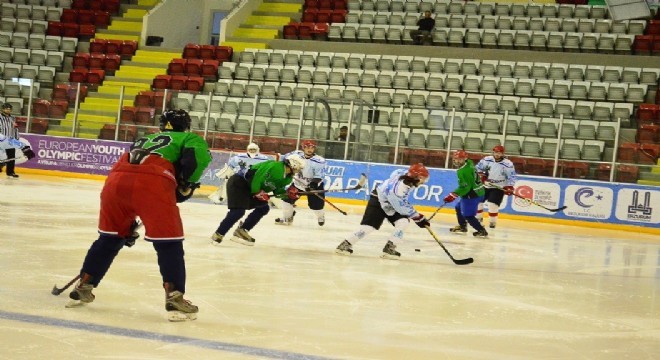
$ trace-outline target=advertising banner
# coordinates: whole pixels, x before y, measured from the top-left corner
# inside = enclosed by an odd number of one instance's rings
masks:
[[[630,184],[570,179],[560,179],[541,177],[519,176],[515,189],[515,196],[506,197],[500,208],[501,213],[514,214],[562,219],[633,225],[660,228],[660,194],[658,187]],[[22,163],[21,167],[105,175],[121,155],[129,149],[130,143],[101,140],[78,139],[43,135],[25,134],[21,137],[28,141],[36,154],[36,159]],[[327,189],[340,189],[355,186],[364,172],[368,179],[367,186],[359,191],[332,192],[331,197],[364,200],[368,199],[370,191],[388,177],[395,169],[408,167],[395,165],[333,160],[329,160],[324,183]],[[441,206],[443,197],[457,188],[456,170],[430,168],[430,180],[412,193],[410,203],[434,207]],[[212,151],[213,160],[200,180],[203,185],[218,185],[214,173],[222,168],[232,153],[224,151]],[[528,199],[547,208],[567,207],[564,211],[551,212],[524,199]]]

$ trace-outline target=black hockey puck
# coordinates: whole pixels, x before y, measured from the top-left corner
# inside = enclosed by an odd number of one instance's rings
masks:
[[[415,249],[416,252],[421,252],[421,249]]]

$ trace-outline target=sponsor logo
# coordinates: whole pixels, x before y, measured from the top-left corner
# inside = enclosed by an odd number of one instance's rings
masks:
[[[533,204],[529,200],[535,202],[548,208],[555,208],[559,206],[561,190],[560,186],[556,183],[531,181],[525,180],[520,180],[516,183],[515,194],[516,195],[511,204],[511,208],[515,211],[529,213],[535,213],[549,215],[547,210]]]
[[[650,205],[651,197],[651,192],[643,192],[643,199],[640,198],[640,191],[634,190],[632,194],[632,200],[630,204],[627,208],[628,218],[631,219],[636,219],[651,220],[653,209]]]
[[[639,223],[656,224],[660,224],[660,212],[651,204],[657,204],[660,200],[660,191],[642,189],[624,188],[619,190],[616,210],[616,219]]]
[[[606,219],[610,217],[613,203],[613,191],[609,188],[593,186],[570,185],[566,187],[564,203],[567,207],[564,213],[568,216],[581,218],[602,219]]]

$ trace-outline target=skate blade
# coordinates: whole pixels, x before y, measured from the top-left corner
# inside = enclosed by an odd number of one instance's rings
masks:
[[[233,236],[229,239],[232,241],[246,246],[254,246],[254,242],[248,241],[239,237]]]
[[[400,256],[390,255],[392,254],[385,254],[385,253],[381,255],[381,258],[385,259],[394,260],[399,260],[400,258]]]
[[[353,253],[347,251],[336,249],[335,252],[336,254],[344,256],[349,256]]]
[[[179,311],[168,311],[167,313],[167,317],[168,321],[173,322],[179,322],[196,320],[197,318],[197,313],[186,313]]]
[[[65,308],[74,308],[81,307],[88,304],[79,300],[75,300],[71,299],[66,305],[65,303]]]
[[[276,220],[275,224],[277,225],[286,226],[290,226],[291,224],[291,222],[277,222]]]

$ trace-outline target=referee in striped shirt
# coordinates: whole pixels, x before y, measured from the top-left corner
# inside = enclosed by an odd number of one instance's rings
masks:
[[[4,103],[0,110],[0,133],[7,137],[17,139],[19,138],[18,131],[15,125],[15,116],[12,115],[13,106],[8,103]],[[2,171],[2,167],[6,164],[6,172],[8,177],[16,178],[20,177],[15,172],[15,161],[12,160],[0,165],[0,172]],[[16,156],[16,149],[6,149],[5,151],[8,159],[14,159]]]

